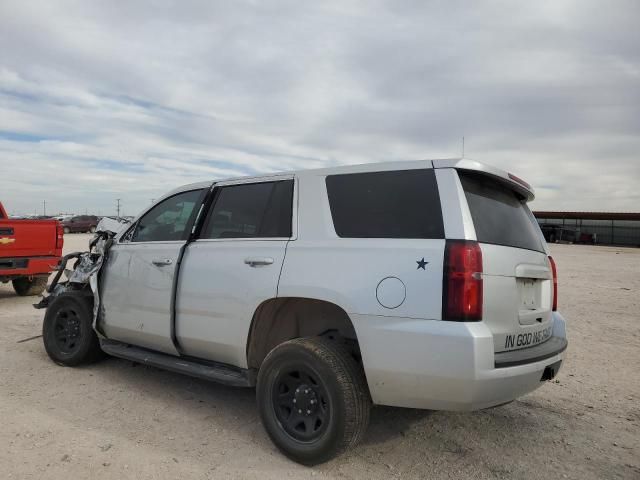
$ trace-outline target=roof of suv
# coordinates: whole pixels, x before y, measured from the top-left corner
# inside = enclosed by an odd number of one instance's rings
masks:
[[[385,171],[394,170],[408,170],[426,168],[452,168],[475,171],[498,179],[520,193],[529,201],[533,200],[535,196],[533,188],[528,184],[516,176],[503,170],[484,163],[466,158],[447,158],[443,159],[432,159],[405,161],[400,161],[346,165],[314,169],[268,173],[260,175],[247,176],[214,180],[184,185],[167,194],[163,198],[183,191],[207,187],[216,182],[227,181],[261,179],[285,175],[306,176],[323,176],[337,174],[342,174]]]

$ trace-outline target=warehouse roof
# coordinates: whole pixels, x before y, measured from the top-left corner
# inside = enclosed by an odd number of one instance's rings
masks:
[[[571,211],[567,212],[557,211],[534,211],[535,218],[556,219],[577,219],[600,220],[640,220],[640,212],[581,212]]]

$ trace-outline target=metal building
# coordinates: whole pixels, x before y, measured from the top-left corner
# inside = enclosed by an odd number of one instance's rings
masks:
[[[640,213],[581,212],[537,211],[533,212],[539,223],[545,237],[550,242],[562,242],[628,246],[640,247]]]

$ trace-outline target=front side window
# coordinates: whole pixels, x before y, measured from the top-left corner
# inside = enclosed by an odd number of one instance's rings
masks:
[[[152,208],[139,220],[131,237],[130,242],[173,241],[177,241],[186,239],[193,224],[197,211],[196,207],[200,205],[203,190],[194,190],[178,194],[164,200]]]
[[[233,185],[219,187],[212,209],[201,234],[201,238],[208,239],[253,238],[291,238],[292,221],[293,179],[280,181]]]
[[[425,239],[444,238],[444,229],[438,190],[434,172],[430,169],[410,170],[330,175],[326,179],[327,190],[335,231],[339,237],[352,238],[388,238]]]

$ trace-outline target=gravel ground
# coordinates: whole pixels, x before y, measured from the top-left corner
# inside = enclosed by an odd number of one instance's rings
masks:
[[[98,479],[213,478],[381,478],[509,478],[574,479],[640,478],[640,249],[552,245],[560,276],[560,309],[568,320],[570,343],[566,363],[556,380],[507,406],[465,414],[376,407],[373,411],[370,428],[362,444],[350,453],[311,470],[291,462],[277,452],[259,423],[253,390],[228,388],[112,358],[90,367],[72,369],[56,366],[47,357],[40,338],[18,343],[40,333],[43,313],[30,307],[36,297],[18,298],[9,285],[0,285],[0,460],[3,478],[91,478]],[[88,235],[66,235],[66,251],[85,248]]]

